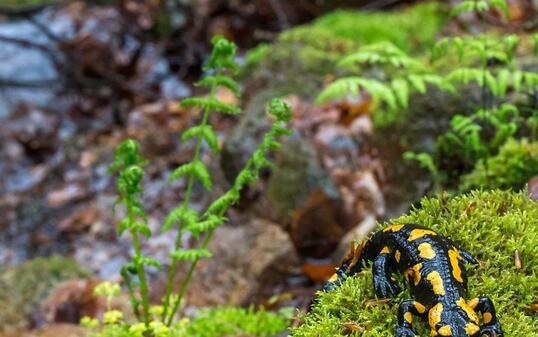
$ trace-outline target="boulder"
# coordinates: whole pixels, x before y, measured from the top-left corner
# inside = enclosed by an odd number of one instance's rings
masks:
[[[186,304],[199,307],[214,305],[239,305],[248,303],[281,282],[290,271],[291,266],[297,265],[298,261],[296,253],[292,243],[287,234],[277,225],[265,220],[257,219],[245,225],[237,227],[224,226],[217,229],[208,249],[213,253],[213,257],[200,261],[186,295]]]

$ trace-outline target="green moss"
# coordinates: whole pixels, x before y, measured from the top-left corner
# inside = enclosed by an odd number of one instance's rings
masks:
[[[344,10],[335,11],[319,18],[312,23],[296,27],[281,33],[272,45],[265,44],[253,49],[246,54],[241,77],[263,79],[275,86],[288,85],[290,93],[309,95],[315,94],[323,84],[324,76],[328,74],[340,74],[343,70],[337,67],[338,60],[356,50],[362,45],[384,41],[389,41],[406,51],[416,51],[432,46],[435,37],[447,19],[446,11],[440,3],[434,2],[414,6],[392,12],[372,12]]]
[[[538,204],[530,199],[524,192],[494,191],[480,192],[476,191],[469,194],[452,198],[447,195],[423,199],[420,208],[412,210],[409,214],[393,220],[391,223],[420,223],[431,227],[443,234],[451,236],[463,248],[471,252],[481,263],[481,267],[469,267],[469,282],[470,298],[485,294],[491,298],[495,304],[506,337],[527,336],[535,336],[538,332],[538,316],[525,310],[525,305],[538,302],[538,281],[536,270],[538,263]],[[294,337],[341,336],[347,334],[341,323],[353,322],[365,328],[364,337],[394,336],[398,303],[409,296],[406,290],[388,304],[375,304],[370,270],[366,270],[362,276],[350,278],[337,290],[321,294],[318,303],[304,319],[304,324],[291,332]],[[519,250],[523,263],[522,270],[514,270],[514,249]],[[426,336],[430,334],[422,323],[418,323],[420,336]]]
[[[447,19],[446,12],[439,2],[429,2],[410,7],[404,10],[393,12],[368,12],[339,10],[319,18],[314,22],[313,27],[327,30],[334,37],[345,38],[363,44],[368,44],[388,40],[407,52],[418,47],[423,48],[431,46],[436,35]]]
[[[0,312],[0,331],[7,329],[24,327],[30,314],[38,310],[38,305],[58,283],[65,280],[87,276],[88,274],[79,267],[75,261],[57,256],[46,258],[37,258],[13,267],[0,268]]]
[[[514,189],[518,190],[524,187],[525,185],[533,176],[538,174],[538,142],[530,142],[526,139],[518,140],[510,139],[507,143],[500,148],[498,155],[490,158],[487,161],[483,160],[479,161],[472,172],[463,178],[463,185],[465,189],[476,187],[491,189],[497,188],[504,189]]]
[[[288,326],[288,320],[286,310],[279,313],[273,313],[261,310],[227,307],[221,307],[201,310],[196,317],[191,320],[184,319],[172,325],[170,329],[164,328],[158,333],[154,330],[156,337],[192,337],[257,336],[261,337],[272,336],[285,331]],[[126,324],[115,324],[111,325],[105,325],[101,331],[89,334],[92,337],[142,337],[142,334],[133,332],[133,328]],[[150,323],[151,326],[156,323]]]
[[[284,331],[288,325],[287,319],[282,315],[264,311],[256,311],[252,309],[233,308],[218,308],[203,310],[189,325],[184,336],[208,337],[235,336],[245,335],[250,336],[271,336]]]

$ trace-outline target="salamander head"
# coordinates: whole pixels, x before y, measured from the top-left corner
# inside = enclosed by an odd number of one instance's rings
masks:
[[[459,305],[451,308],[443,309],[441,304],[439,303],[429,311],[429,321],[431,329],[431,335],[434,336],[469,337],[475,337],[479,336],[480,327],[478,325],[478,318],[473,310],[469,307],[462,308]]]

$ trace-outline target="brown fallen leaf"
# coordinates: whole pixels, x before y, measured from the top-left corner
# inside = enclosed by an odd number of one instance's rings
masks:
[[[302,271],[304,275],[305,275],[311,280],[318,283],[324,282],[334,274],[335,272],[336,265],[331,263],[305,263],[302,267]]]
[[[356,323],[352,322],[344,322],[346,323],[341,323],[341,325],[345,330],[343,334],[346,335],[353,333],[361,333],[365,332],[366,329]]]

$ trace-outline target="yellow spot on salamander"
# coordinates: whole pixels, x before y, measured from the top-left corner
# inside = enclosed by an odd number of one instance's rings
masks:
[[[425,306],[420,303],[415,301],[414,304],[415,309],[421,314],[423,314],[424,313],[426,309]]]
[[[392,225],[383,229],[383,232],[396,232],[401,230],[404,226],[403,224],[400,224],[396,225]]]
[[[470,320],[476,323],[478,323],[478,317],[473,309],[473,308],[470,307],[463,298],[460,298],[460,299],[456,301],[456,303],[459,307],[465,311]]]
[[[439,334],[442,336],[450,336],[452,335],[452,331],[450,326],[446,325],[438,329]]]
[[[426,278],[431,283],[434,293],[441,296],[445,295],[445,291],[443,281],[438,271],[434,271],[430,273],[429,273]]]
[[[380,254],[384,254],[389,253],[391,252],[389,247],[385,246],[381,251]]]
[[[434,236],[438,234],[437,233],[431,230],[423,229],[416,229],[412,230],[409,237],[408,236],[408,241],[413,241],[422,237],[426,235],[430,235]]]
[[[477,333],[480,329],[478,326],[472,323],[467,323],[465,329],[467,334],[469,335],[473,335]]]
[[[438,303],[430,309],[428,313],[428,322],[433,331],[434,331],[435,327],[441,320],[441,315],[443,311],[443,305],[440,303]]]
[[[405,319],[407,323],[412,324],[412,316],[410,312],[406,312],[405,314],[404,312],[404,319]]]
[[[425,243],[421,243],[418,247],[419,253],[420,251],[419,256],[426,259],[433,259],[436,255],[436,254],[431,245],[431,244],[424,242]]]
[[[338,277],[339,276],[335,273],[329,278],[328,282],[329,282],[333,283],[337,281]]]
[[[395,254],[395,258],[398,263],[400,262],[401,254],[399,250],[396,250]]]
[[[478,298],[474,298],[470,300],[467,303],[467,305],[473,309],[475,309],[478,303],[479,303],[479,299]]]
[[[448,253],[452,269],[452,273],[454,277],[458,282],[463,283],[463,279],[461,275],[461,270],[459,264],[459,260],[462,260],[461,256],[459,252],[456,248],[455,248],[448,250]]]
[[[408,269],[404,272],[404,278],[405,276],[406,280],[409,280],[410,277],[413,277],[414,281],[414,285],[417,286],[419,283],[421,279],[421,275],[420,270],[422,267],[422,263],[419,263]]]
[[[437,336],[438,335],[437,331],[436,331],[432,329],[431,332],[431,336]]]
[[[492,314],[488,312],[485,312],[483,315],[484,324],[489,324],[492,320]]]

